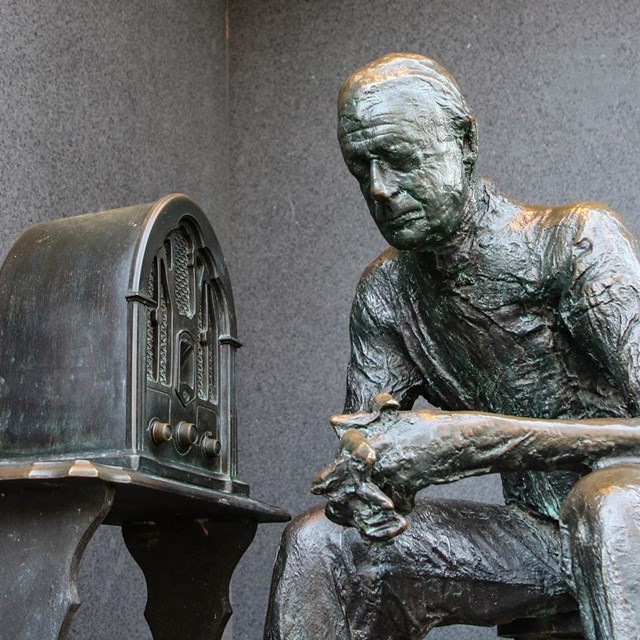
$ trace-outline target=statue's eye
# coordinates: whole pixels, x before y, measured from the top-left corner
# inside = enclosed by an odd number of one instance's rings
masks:
[[[347,166],[350,172],[359,180],[366,179],[369,173],[369,164],[365,160],[357,158],[353,158],[347,162]]]
[[[401,170],[410,170],[417,167],[418,163],[418,157],[411,149],[393,148],[386,153],[386,160],[393,168]]]

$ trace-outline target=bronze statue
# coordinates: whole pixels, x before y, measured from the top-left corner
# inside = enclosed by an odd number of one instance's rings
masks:
[[[391,247],[367,268],[358,284],[351,317],[351,353],[344,415],[331,419],[341,439],[337,460],[315,479],[314,491],[327,497],[326,517],[321,508],[300,516],[285,532],[275,571],[265,637],[269,640],[421,640],[433,627],[452,624],[496,625],[515,619],[578,610],[588,640],[627,640],[640,637],[640,457],[640,438],[636,429],[640,413],[640,257],[636,243],[613,212],[601,203],[581,202],[563,206],[534,206],[513,201],[473,172],[478,151],[477,126],[453,78],[438,63],[419,55],[391,53],[352,73],[340,90],[338,135],[345,163],[358,181],[373,218]],[[497,471],[502,477],[506,506],[413,497],[421,487]],[[419,395],[443,410],[409,411]]]

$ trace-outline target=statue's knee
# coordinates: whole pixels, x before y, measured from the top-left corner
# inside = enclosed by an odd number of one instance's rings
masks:
[[[330,563],[335,560],[341,547],[341,542],[344,529],[328,520],[325,515],[322,506],[311,510],[295,518],[286,528],[283,534],[280,550],[280,554],[285,554],[288,563],[293,562],[297,565],[315,566]]]
[[[287,526],[283,535],[283,541],[288,545],[295,545],[302,548],[309,547],[313,547],[324,542],[328,542],[332,538],[336,536],[336,525],[327,519],[324,513],[324,509],[320,506],[312,509],[294,518]]]
[[[640,465],[618,465],[595,471],[581,478],[572,489],[563,503],[561,511],[561,519],[564,525],[570,528],[577,526],[600,529],[619,526],[624,521],[636,521],[640,516]]]

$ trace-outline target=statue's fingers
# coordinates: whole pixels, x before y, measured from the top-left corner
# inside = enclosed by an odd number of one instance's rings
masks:
[[[408,522],[405,518],[394,512],[385,511],[376,514],[358,527],[364,539],[368,541],[377,542],[382,542],[389,541],[406,530],[408,526]]]
[[[360,492],[364,500],[374,505],[380,509],[388,511],[394,511],[394,503],[391,498],[384,493],[378,486],[370,482],[366,482],[361,485]]]
[[[371,469],[375,463],[377,458],[375,450],[367,440],[357,430],[348,430],[342,437],[340,441],[340,447],[342,451],[346,453],[356,462],[363,466],[365,470]]]
[[[321,471],[313,478],[312,483],[311,492],[317,495],[322,495],[336,491],[346,481],[350,480],[350,475],[348,472],[349,465],[347,460],[343,458],[337,458],[333,463]]]

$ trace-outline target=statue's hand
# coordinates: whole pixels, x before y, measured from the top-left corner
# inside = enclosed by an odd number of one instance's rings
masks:
[[[370,412],[333,416],[330,421],[341,439],[338,455],[334,463],[318,475],[311,491],[326,497],[329,502],[326,509],[327,516],[335,522],[358,528],[365,538],[376,540],[388,539],[402,532],[408,524],[403,515],[413,510],[415,494],[428,485],[450,482],[473,474],[468,466],[477,434],[477,418],[471,414],[430,410],[400,411],[398,403],[388,394],[379,394],[374,400]]]
[[[473,475],[477,475],[476,458],[476,448],[482,436],[477,415],[467,413],[420,409],[415,411],[400,411],[390,412],[365,427],[361,432],[375,452],[376,461],[371,473],[371,479],[393,502],[397,511],[401,513],[408,513],[414,508],[414,499],[417,492],[431,485],[448,483]]]
[[[321,472],[313,481],[312,492],[326,497],[329,501],[325,510],[328,518],[339,524],[356,527],[366,541],[385,541],[394,537],[406,529],[407,521],[395,511],[393,501],[377,486],[370,481],[371,473],[376,460],[375,451],[362,435],[355,430],[349,430],[341,437],[339,453],[334,463]]]
[[[338,434],[343,437],[350,432],[358,434],[371,450],[368,479],[393,502],[394,510],[403,515],[413,510],[415,493],[430,485],[450,482],[475,474],[470,465],[476,448],[482,438],[478,414],[422,409],[411,411],[400,411],[398,403],[388,394],[379,394],[374,400],[370,412],[340,415],[331,417],[331,423]]]

